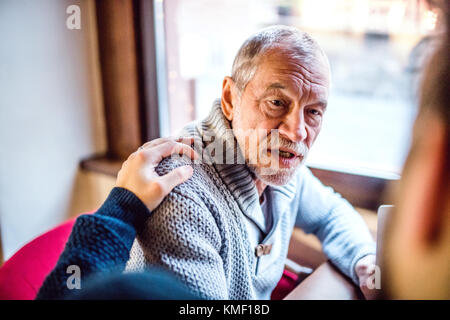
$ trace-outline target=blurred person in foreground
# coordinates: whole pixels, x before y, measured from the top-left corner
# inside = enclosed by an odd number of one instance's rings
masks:
[[[430,59],[422,79],[419,102],[420,106],[414,129],[411,149],[403,170],[401,182],[393,192],[395,207],[386,226],[381,273],[382,289],[385,298],[396,299],[450,299],[450,1],[438,1],[433,3],[442,8],[442,12],[446,19],[446,31],[443,35],[441,44]]]

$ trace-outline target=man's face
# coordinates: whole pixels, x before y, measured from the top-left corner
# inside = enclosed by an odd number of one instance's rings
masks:
[[[247,164],[261,181],[270,185],[282,185],[287,183],[294,174],[296,170],[304,161],[309,150],[320,132],[329,92],[329,68],[325,57],[318,53],[317,57],[306,63],[290,56],[281,48],[269,52],[262,57],[255,74],[242,93],[238,105],[235,105],[232,122],[233,132],[244,155]]]

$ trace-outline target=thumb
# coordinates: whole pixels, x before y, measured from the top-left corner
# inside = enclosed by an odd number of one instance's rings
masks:
[[[171,192],[173,188],[189,179],[193,174],[193,169],[190,165],[186,165],[175,169],[165,175],[160,177],[159,179],[161,184],[164,185],[164,190],[166,195]]]

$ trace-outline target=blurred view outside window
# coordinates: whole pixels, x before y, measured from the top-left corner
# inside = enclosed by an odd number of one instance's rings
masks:
[[[266,26],[277,24],[293,25],[311,34],[319,43],[328,55],[332,70],[332,88],[321,134],[312,149],[307,163],[315,167],[388,178],[398,177],[409,147],[412,126],[417,109],[416,88],[420,69],[432,46],[430,40],[438,27],[438,14],[422,0],[225,0],[158,0],[163,16],[166,73],[161,79],[166,83],[168,101],[161,104],[160,108],[168,113],[165,133],[173,133],[192,120],[204,118],[210,110],[213,100],[220,97],[223,77],[230,74],[234,57],[242,43],[249,35]]]

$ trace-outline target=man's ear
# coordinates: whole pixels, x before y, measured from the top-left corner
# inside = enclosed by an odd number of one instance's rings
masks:
[[[416,241],[426,246],[431,246],[437,241],[442,240],[443,233],[448,232],[445,227],[448,227],[448,215],[449,197],[448,174],[445,162],[450,161],[447,148],[448,144],[445,124],[442,120],[434,116],[428,114],[423,117],[419,130],[420,142],[414,156],[418,157],[415,167],[415,173],[411,172],[409,173],[416,176],[415,183],[419,184],[414,188],[421,191],[416,194],[416,199],[407,199],[407,201],[413,201],[417,206],[413,215],[408,218],[414,219],[412,224],[416,233]]]
[[[226,76],[223,81],[222,93],[221,102],[222,111],[226,118],[230,121],[232,122],[235,109],[236,101],[237,98],[236,95],[235,83],[231,77]]]

